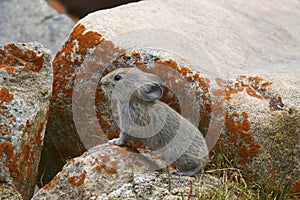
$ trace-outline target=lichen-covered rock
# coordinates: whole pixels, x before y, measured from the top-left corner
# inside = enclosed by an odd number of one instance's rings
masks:
[[[0,194],[1,200],[23,200],[22,196],[17,189],[13,187],[13,186],[2,183],[0,183]]]
[[[94,147],[79,157],[68,160],[68,163],[64,166],[63,170],[54,177],[52,181],[45,185],[34,195],[33,200],[48,199],[88,199],[93,196],[99,196],[102,194],[108,194],[112,191],[117,190],[124,185],[131,182],[134,174],[140,172],[145,172],[150,170],[157,166],[145,157],[138,153],[134,153],[129,149],[111,145],[105,144]]]
[[[245,165],[246,174],[251,178],[264,179],[274,167],[279,176],[275,176],[277,181],[287,173],[281,169],[292,169],[288,173],[286,181],[295,180],[299,177],[299,167],[297,155],[299,151],[299,122],[299,95],[295,88],[299,88],[299,66],[300,38],[296,27],[300,27],[298,1],[289,1],[288,3],[267,1],[262,6],[260,1],[252,1],[245,4],[234,3],[229,0],[221,2],[201,1],[193,0],[188,2],[169,0],[144,1],[90,14],[77,23],[65,45],[53,60],[54,72],[54,88],[45,141],[45,151],[52,153],[43,160],[40,171],[50,180],[64,163],[57,164],[56,160],[62,160],[79,155],[85,150],[109,139],[118,135],[119,130],[111,113],[110,102],[106,101],[99,85],[101,77],[116,67],[137,67],[159,75],[165,84],[163,100],[197,126],[206,137],[209,148],[213,149],[221,134],[226,144],[221,146],[237,166]],[[269,154],[276,147],[268,148],[272,143],[279,147],[276,156]],[[277,158],[289,155],[287,164]],[[53,172],[46,168],[51,165]],[[274,136],[270,137],[271,132]]]
[[[47,184],[42,187],[34,196],[31,200],[38,200],[49,199],[53,200],[60,199],[126,199],[179,199],[186,198],[190,195],[192,197],[198,197],[199,195],[215,189],[219,186],[220,181],[212,176],[205,175],[201,178],[182,177],[166,173],[156,172],[151,172],[152,167],[155,167],[155,164],[151,162],[145,157],[138,153],[135,153],[126,148],[105,144],[94,147],[79,157],[69,160],[62,170]]]
[[[245,171],[247,178],[260,181],[264,180],[269,176],[271,177],[270,182],[278,184],[284,184],[295,181],[300,177],[300,105],[300,90],[299,92],[300,81],[296,77],[300,74],[274,74],[271,75],[249,76],[240,76],[233,80],[224,80],[218,79],[217,82],[221,89],[215,90],[213,93],[217,96],[224,96],[225,127],[222,131],[222,143],[219,143],[222,149],[234,164]]]
[[[38,166],[40,158],[43,142],[47,119],[49,105],[49,101],[51,96],[53,78],[50,51],[44,48],[38,43],[24,43],[22,44],[14,44],[0,45],[0,170],[0,178],[1,180],[13,185],[18,189],[25,199],[29,199],[33,192],[36,182]]]
[[[63,14],[59,14],[54,10],[48,6],[44,0],[31,0],[26,2],[19,0],[2,0],[0,3],[1,10],[0,15],[0,22],[1,26],[0,33],[0,43],[25,42],[37,41],[43,44],[47,48],[51,50],[54,55],[61,47],[68,36],[74,25],[74,22],[67,16]]]

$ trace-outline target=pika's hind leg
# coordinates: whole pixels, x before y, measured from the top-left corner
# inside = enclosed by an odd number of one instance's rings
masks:
[[[127,140],[127,134],[123,131],[121,131],[118,138],[114,138],[114,139],[108,141],[108,144],[112,144],[116,145],[121,146],[125,144]]]
[[[203,166],[202,164],[198,164],[200,165],[194,169],[193,169],[189,171],[177,172],[174,174],[181,176],[195,176],[198,172],[202,170]]]

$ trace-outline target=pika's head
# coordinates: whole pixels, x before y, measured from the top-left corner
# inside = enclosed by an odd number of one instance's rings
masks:
[[[138,101],[143,101],[148,102],[157,100],[161,98],[163,94],[162,83],[158,76],[148,73],[142,71],[136,68],[119,68],[104,76],[101,80],[101,86],[108,98],[115,99],[121,102]]]

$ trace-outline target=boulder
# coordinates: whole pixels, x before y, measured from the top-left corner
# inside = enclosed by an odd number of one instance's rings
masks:
[[[96,195],[96,196],[107,193],[120,187],[124,184],[131,182],[134,173],[144,172],[156,166],[140,154],[132,152],[130,149],[123,148],[113,145],[104,144],[102,145],[96,146],[90,149],[82,155],[76,158],[68,160],[68,162],[60,172],[48,183],[34,195],[33,199],[70,199],[87,199]]]
[[[43,142],[46,127],[49,108],[49,101],[51,96],[53,76],[50,51],[41,46],[39,43],[24,43],[20,44],[12,44],[0,45],[0,170],[0,179],[16,187],[19,192],[23,195],[24,199],[29,199],[33,193],[37,178],[37,173]]]
[[[49,183],[45,185],[33,196],[32,200],[37,200],[50,199],[54,200],[63,199],[142,199],[180,199],[183,197],[194,196],[198,196],[210,190],[214,190],[220,184],[219,180],[211,176],[207,175],[200,179],[188,177],[182,177],[166,173],[155,172],[151,171],[153,164],[145,157],[138,153],[133,152],[129,149],[123,148],[113,145],[104,144],[94,147],[79,157],[68,160],[68,162],[63,168]]]
[[[99,81],[103,75],[118,67],[137,67],[160,76],[165,86],[163,100],[197,126],[205,136],[210,150],[220,151],[230,158],[230,165],[244,168],[246,178],[263,181],[275,170],[274,182],[286,183],[299,179],[299,107],[299,65],[300,39],[299,35],[300,13],[297,1],[282,2],[276,1],[238,3],[228,0],[217,2],[192,0],[188,2],[169,0],[164,1],[152,0],[125,5],[112,9],[95,12],[90,14],[77,23],[64,47],[57,53],[53,62],[54,72],[54,87],[44,148],[53,155],[42,162],[41,173],[49,172],[48,166],[56,160],[62,160],[79,155],[86,150],[118,135],[119,130],[111,111],[110,102],[107,102],[100,88]],[[64,163],[50,166],[58,172]],[[49,179],[54,176],[55,172],[47,178]]]
[[[0,43],[26,42],[37,41],[43,44],[47,48],[51,50],[54,55],[61,47],[68,36],[74,25],[74,23],[69,17],[64,14],[58,14],[54,9],[50,8],[44,0],[32,0],[26,2],[19,0],[4,0],[0,2],[0,6],[2,10],[0,14],[0,22],[1,26],[0,33]]]
[[[220,89],[212,91],[214,95],[223,97],[224,126],[221,131],[220,141],[216,145],[215,149],[222,150],[233,164],[245,172],[244,176],[249,180],[260,182],[266,181],[267,177],[270,176],[270,183],[278,185],[295,182],[299,179],[300,169],[299,163],[300,145],[299,143],[300,139],[300,93],[299,89],[300,84],[300,80],[296,78],[297,74],[288,73],[284,74],[280,73],[271,73],[273,74],[245,75],[238,76],[236,79],[225,80],[217,79]]]
[[[132,2],[136,2],[140,0],[102,0],[98,1],[88,0],[60,0],[65,6],[69,13],[80,18],[81,18],[87,15],[88,13],[104,9],[111,8],[124,4]]]

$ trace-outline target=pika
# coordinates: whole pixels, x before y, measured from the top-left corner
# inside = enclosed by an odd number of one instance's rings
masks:
[[[127,141],[136,140],[140,141],[142,145],[158,154],[171,164],[180,170],[176,175],[193,176],[203,169],[208,161],[208,149],[204,138],[200,131],[190,122],[166,104],[158,100],[163,96],[163,91],[162,82],[159,77],[153,74],[144,72],[136,68],[119,68],[104,76],[101,80],[101,87],[107,97],[117,104],[116,108],[117,118],[117,122],[121,130],[119,137],[108,141],[109,144],[124,145]]]

